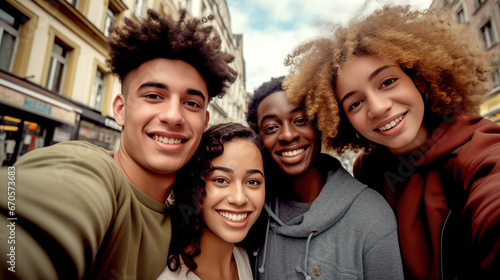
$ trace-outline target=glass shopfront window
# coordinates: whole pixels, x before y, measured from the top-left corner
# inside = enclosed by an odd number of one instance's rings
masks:
[[[78,140],[85,140],[110,151],[116,152],[118,150],[120,138],[120,132],[115,130],[100,126],[88,121],[82,120],[80,122],[80,127],[78,135]]]
[[[20,157],[32,150],[45,146],[47,129],[36,122],[27,120],[23,120],[7,115],[0,115],[0,158],[1,166],[11,165]]]

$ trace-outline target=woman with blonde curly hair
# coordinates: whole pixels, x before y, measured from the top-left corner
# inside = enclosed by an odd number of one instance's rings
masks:
[[[380,192],[393,208],[398,219],[400,245],[407,277],[412,279],[466,278],[499,276],[500,265],[500,127],[491,121],[478,116],[478,106],[491,88],[487,78],[492,69],[489,65],[493,53],[485,51],[473,32],[465,26],[455,24],[451,16],[435,10],[417,11],[407,6],[386,6],[369,15],[349,22],[346,26],[334,25],[331,36],[313,40],[297,47],[287,61],[292,70],[284,83],[291,103],[304,103],[309,117],[316,119],[324,144],[340,153],[349,148],[364,151],[356,160],[354,171],[356,178]]]

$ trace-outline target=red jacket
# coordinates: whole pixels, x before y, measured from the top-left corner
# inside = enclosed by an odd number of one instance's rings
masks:
[[[354,169],[355,177],[378,191],[385,197],[396,213],[403,261],[409,279],[440,279],[442,261],[440,251],[443,226],[450,209],[443,193],[442,181],[445,171],[450,174],[444,182],[451,181],[453,185],[463,187],[463,197],[466,201],[462,213],[469,233],[468,238],[470,250],[465,252],[465,242],[454,245],[458,252],[464,251],[462,262],[467,262],[465,269],[481,279],[495,275],[495,279],[500,279],[500,126],[486,119],[474,118],[443,122],[432,134],[424,145],[408,154],[397,156],[393,155],[384,148],[379,148],[369,154],[362,154],[356,161]],[[456,148],[460,148],[455,158],[446,160]],[[463,270],[462,264],[455,264],[455,268]],[[452,234],[458,235],[463,232],[456,231]]]

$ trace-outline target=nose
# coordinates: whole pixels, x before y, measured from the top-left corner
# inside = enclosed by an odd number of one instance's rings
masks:
[[[382,94],[373,94],[369,97],[368,102],[368,117],[371,119],[382,115],[386,112],[392,107],[392,103],[391,99],[387,97]]]
[[[291,142],[295,139],[299,137],[299,134],[295,127],[290,123],[283,123],[283,124],[278,136],[278,140],[282,141]]]
[[[161,110],[158,115],[159,118],[162,123],[166,123],[171,126],[176,126],[181,125],[184,123],[184,119],[182,111],[182,106],[181,102],[178,98],[174,97],[169,98],[164,101],[164,106],[161,106],[160,110]]]
[[[241,184],[237,184],[232,187],[232,192],[228,197],[228,202],[235,205],[240,206],[244,205],[248,202],[248,198],[243,185]]]

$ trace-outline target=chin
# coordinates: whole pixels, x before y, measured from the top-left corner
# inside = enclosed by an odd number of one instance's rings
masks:
[[[225,240],[225,241],[229,243],[233,243],[235,244],[240,242],[245,238],[246,234],[243,236],[231,236],[223,239]]]

